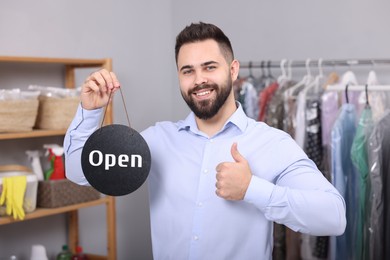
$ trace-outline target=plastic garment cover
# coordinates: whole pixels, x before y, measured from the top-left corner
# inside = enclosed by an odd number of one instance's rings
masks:
[[[335,91],[326,91],[321,97],[322,108],[321,115],[322,138],[322,142],[324,146],[326,146],[330,145],[331,140],[330,140],[332,128],[334,123],[337,118],[339,110],[339,96],[337,92]]]
[[[368,182],[369,169],[368,166],[367,143],[369,137],[372,131],[373,125],[373,120],[371,107],[367,106],[362,112],[353,142],[351,150],[351,158],[353,163],[356,168],[357,172],[357,177],[356,182],[359,187],[359,191],[356,195],[358,199],[356,207],[357,205],[356,240],[356,260],[364,259],[365,252],[367,252],[367,248],[365,248],[367,244],[367,234],[364,234],[365,227],[366,205],[366,193]]]
[[[241,81],[237,81],[235,87],[238,88],[238,93],[236,93],[236,98],[242,105],[244,110],[248,117],[255,119],[257,118],[258,108],[258,104],[257,93],[255,87],[249,81],[245,80]]]
[[[390,249],[388,246],[390,242],[390,213],[389,209],[390,197],[390,192],[389,188],[390,182],[389,176],[390,172],[390,112],[388,109],[375,126],[369,139],[368,146],[369,170],[370,168],[369,175],[370,187],[367,211],[369,215],[367,220],[369,225],[368,229],[369,253],[368,259],[390,259]]]
[[[374,91],[368,93],[369,101],[372,112],[373,121],[376,122],[380,119],[389,105],[390,103],[390,92],[388,91]],[[366,100],[366,94],[365,92],[361,92],[359,98],[359,103],[358,114],[364,109],[367,101]]]
[[[295,82],[293,81],[284,81],[279,87],[276,91],[271,99],[267,108],[266,123],[270,126],[283,130],[283,120],[285,111],[284,110],[284,92],[291,86],[295,84]]]
[[[304,111],[305,128],[304,135],[304,150],[310,159],[315,163],[318,168],[325,176],[329,181],[331,176],[327,176],[324,170],[324,164],[321,126],[321,88],[312,88],[307,90]],[[329,236],[313,236],[302,234],[301,249],[301,255],[302,259],[328,259],[329,240]]]
[[[354,197],[357,191],[355,189],[356,173],[350,155],[351,148],[356,129],[355,123],[356,121],[356,116],[355,105],[347,103],[342,105],[341,109],[332,129],[331,136],[331,147],[332,169],[331,175],[333,184],[344,198],[346,202],[346,210],[347,226],[344,234],[340,236],[331,238],[331,246],[332,250],[331,255],[331,259],[338,259],[343,260],[350,259],[354,259],[354,252],[355,248],[353,244],[355,240],[354,227],[356,223],[356,198]]]

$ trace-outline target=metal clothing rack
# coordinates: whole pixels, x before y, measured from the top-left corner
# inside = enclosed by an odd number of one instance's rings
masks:
[[[274,68],[279,68],[285,71],[286,67],[291,68],[304,68],[309,69],[309,67],[321,67],[352,66],[367,66],[386,65],[390,65],[390,59],[326,59],[316,59],[296,60],[298,61],[284,59],[280,61],[270,60],[265,60],[258,62],[240,62],[240,68],[246,68],[250,69],[255,68],[267,69]],[[390,85],[349,85],[347,90],[354,91],[365,91],[366,89],[370,91],[390,91]],[[336,84],[332,85],[328,85],[326,89],[329,91],[341,91],[345,90],[346,86],[342,84]]]
[[[272,60],[254,61],[240,62],[240,67],[243,68],[280,68],[283,66],[287,66],[296,68],[298,67],[302,68],[307,67],[314,67],[320,66],[324,67],[347,66],[357,66],[362,65],[367,66],[386,65],[390,65],[390,59],[317,59],[295,60],[289,60],[286,59],[278,61]]]
[[[367,86],[367,91],[390,91],[390,85],[367,85],[369,86],[363,85],[348,85],[348,91],[365,91]],[[335,84],[331,85],[328,85],[326,88],[327,91],[343,91],[346,89],[346,85],[340,84]]]

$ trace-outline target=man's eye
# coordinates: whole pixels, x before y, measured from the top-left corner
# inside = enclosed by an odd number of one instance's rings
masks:
[[[205,68],[209,71],[211,71],[215,69],[217,68],[214,66],[208,66]]]
[[[191,70],[183,70],[182,74],[183,73],[185,75],[187,75],[191,73],[193,71]]]

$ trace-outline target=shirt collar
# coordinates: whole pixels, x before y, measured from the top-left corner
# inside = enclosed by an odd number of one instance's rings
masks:
[[[248,124],[248,118],[243,110],[242,105],[238,102],[236,102],[237,108],[235,112],[233,114],[226,122],[224,126],[221,130],[222,131],[231,125],[233,125],[237,127],[242,132],[244,132]],[[187,117],[186,119],[178,122],[178,131],[184,130],[188,130],[188,129],[195,133],[199,133],[199,130],[196,123],[195,116],[193,112],[191,112]]]

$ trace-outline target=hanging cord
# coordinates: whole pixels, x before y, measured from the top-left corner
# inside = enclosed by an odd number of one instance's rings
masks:
[[[120,90],[122,100],[124,107],[127,119],[129,128],[131,128],[131,126],[130,122],[129,117],[125,103],[124,97],[120,86],[119,90]],[[104,121],[108,107],[108,106],[110,102],[113,91],[110,91],[109,98],[106,106],[101,125],[102,128]]]
[[[345,93],[346,103],[349,103],[348,90],[349,84],[347,84],[345,88]]]

